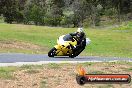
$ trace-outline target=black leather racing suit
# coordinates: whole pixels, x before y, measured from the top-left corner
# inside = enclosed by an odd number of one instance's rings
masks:
[[[70,33],[71,36],[75,37],[77,41],[77,44],[75,49],[73,46],[73,53],[76,57],[77,56],[85,49],[86,44],[86,40],[85,36],[86,38],[85,32],[83,36],[84,37],[77,38],[76,37],[78,34],[78,32],[74,32],[76,33]]]

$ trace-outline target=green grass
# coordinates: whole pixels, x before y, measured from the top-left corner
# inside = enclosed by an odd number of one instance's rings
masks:
[[[73,80],[73,85],[73,87],[75,83],[75,87],[77,85],[74,81],[75,81],[76,73],[77,75],[76,69],[75,67],[81,64],[77,63],[78,64],[70,64],[64,63],[66,64],[53,64],[35,65],[25,65],[18,67],[0,67],[0,79],[2,83],[7,81],[8,82],[7,80],[10,79],[9,82],[12,83],[17,82],[18,84],[16,85],[12,85],[17,88],[21,86],[21,85],[27,86],[24,82],[22,82],[23,80],[28,77],[29,82],[32,82],[32,77],[37,75],[39,80],[40,78],[39,85],[35,82],[32,83],[34,87],[45,88],[53,88],[49,85],[55,85],[56,88],[59,85],[63,86],[62,82],[65,85],[70,85],[70,83],[66,81],[69,80]],[[87,74],[107,74],[112,73],[110,74],[115,74],[115,71],[113,70],[117,69],[121,71],[122,72],[118,72],[118,74],[127,74],[125,73],[132,75],[131,71],[132,62],[120,61],[118,62],[103,62],[97,63],[99,62],[93,62],[81,63],[85,69],[87,72]],[[97,85],[92,84],[88,84],[84,85],[84,88],[88,88],[92,87],[97,88],[113,88],[117,87],[122,88],[130,88],[132,84],[131,83],[129,84],[124,85],[120,84],[95,84]],[[63,68],[64,66],[65,70],[60,68],[61,69],[55,69],[57,70],[52,69],[52,66],[54,66],[58,68],[58,66]],[[46,70],[47,71],[51,72],[48,70],[52,70],[50,71],[55,73],[52,74],[45,74]],[[58,74],[58,71],[60,72],[64,72],[62,76],[62,74]],[[16,78],[19,77],[25,77],[26,78],[19,79]],[[3,85],[6,86],[6,85],[9,86],[10,84],[9,85],[4,83]],[[108,65],[109,69],[105,69]],[[29,72],[27,73],[29,74],[25,74],[25,71]],[[113,65],[116,67],[111,67],[111,65]],[[39,69],[39,74],[38,71],[36,69]],[[58,70],[57,72],[54,71]],[[51,66],[51,68],[48,67]],[[15,74],[12,73],[15,72]],[[16,79],[11,79],[14,78]],[[70,70],[69,68],[70,66]],[[19,86],[19,82],[20,84]],[[67,83],[64,83],[65,82]]]
[[[126,69],[131,72],[132,72],[132,67],[130,68]]]
[[[95,63],[91,62],[87,62],[83,63],[80,63],[80,67],[81,65],[86,66],[91,66]]]
[[[61,68],[59,64],[54,63],[50,63],[49,65],[48,63],[48,68],[51,69],[57,69]]]
[[[23,65],[19,68],[22,70],[29,69],[27,70],[39,69],[43,69],[43,65]]]
[[[132,22],[125,22],[123,23],[117,27],[113,28],[115,30],[132,30]]]
[[[0,79],[14,79],[13,72],[15,72],[17,69],[17,67],[0,67]]]
[[[47,88],[47,83],[44,79],[43,81],[42,79],[40,88]]]
[[[132,30],[122,30],[104,29],[92,29],[89,28],[85,29],[86,34],[91,40],[91,44],[88,46],[86,48],[81,55],[98,56],[102,56],[119,57],[132,57]],[[44,48],[48,48],[38,53],[47,53],[56,43],[56,39],[61,35],[73,32],[77,31],[76,30],[76,28],[68,28],[54,27],[38,26],[28,25],[14,24],[10,24],[0,23],[0,40],[3,41],[14,41],[14,40],[18,41],[27,42],[33,44],[35,44]],[[13,49],[1,49],[0,52],[17,52],[28,53],[32,53],[32,52],[31,50]],[[128,24],[131,26],[131,23]],[[35,53],[37,52],[33,51]]]
[[[31,70],[27,70],[26,73],[30,74],[34,74],[39,73],[39,71],[35,69],[29,69]]]
[[[88,74],[104,74],[104,72],[102,71],[93,71]]]
[[[106,84],[108,85],[104,85],[100,86],[102,85],[98,86],[98,88],[113,88],[115,87],[111,84]]]
[[[13,72],[24,70],[26,72],[24,73],[34,74],[38,73],[45,68],[50,69],[60,69],[61,71],[61,67],[66,66],[72,66],[77,65],[75,66],[83,65],[81,66],[90,68],[100,64],[102,66],[104,65],[106,68],[107,66],[110,67],[112,65],[117,65],[126,66],[129,68],[119,68],[123,70],[121,71],[130,72],[132,71],[132,63],[130,62],[123,61],[120,61],[116,62],[109,62],[105,63],[107,62],[102,62],[98,63],[94,62],[80,63],[82,64],[77,63],[79,64],[73,64],[75,65],[67,63],[63,64],[49,63],[50,64],[38,65],[23,65],[19,67],[14,66],[4,67],[0,67],[0,79],[14,79]],[[106,72],[102,71],[101,71],[97,69],[96,70],[94,69],[86,69],[89,70],[88,73],[89,74],[102,74]],[[69,73],[69,75],[73,75],[74,77],[75,73]],[[46,79],[48,78],[43,78]],[[73,70],[75,70],[74,68]]]

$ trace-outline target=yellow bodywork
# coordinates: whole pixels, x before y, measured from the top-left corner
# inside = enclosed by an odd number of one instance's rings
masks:
[[[64,56],[68,54],[69,52],[69,54],[72,53],[71,47],[70,49],[66,47],[70,46],[71,43],[72,46],[77,45],[77,42],[74,38],[74,42],[70,41],[66,41],[62,44],[63,43],[59,42],[58,38],[57,40],[57,45],[53,46],[57,49],[56,54],[58,56]],[[62,38],[66,35],[64,35],[60,37],[62,37]]]

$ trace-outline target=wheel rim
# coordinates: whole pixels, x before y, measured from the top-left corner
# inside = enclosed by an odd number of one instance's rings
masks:
[[[51,56],[54,56],[56,52],[56,50],[53,50],[53,52],[51,52]]]

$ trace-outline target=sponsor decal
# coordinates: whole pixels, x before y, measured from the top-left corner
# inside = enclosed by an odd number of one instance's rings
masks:
[[[120,83],[120,84],[123,83],[130,83],[131,81],[131,76],[128,74],[86,74],[86,72],[84,68],[80,67],[79,66],[78,73],[76,76],[76,80],[79,85],[82,85],[86,83],[117,83],[115,84]]]

